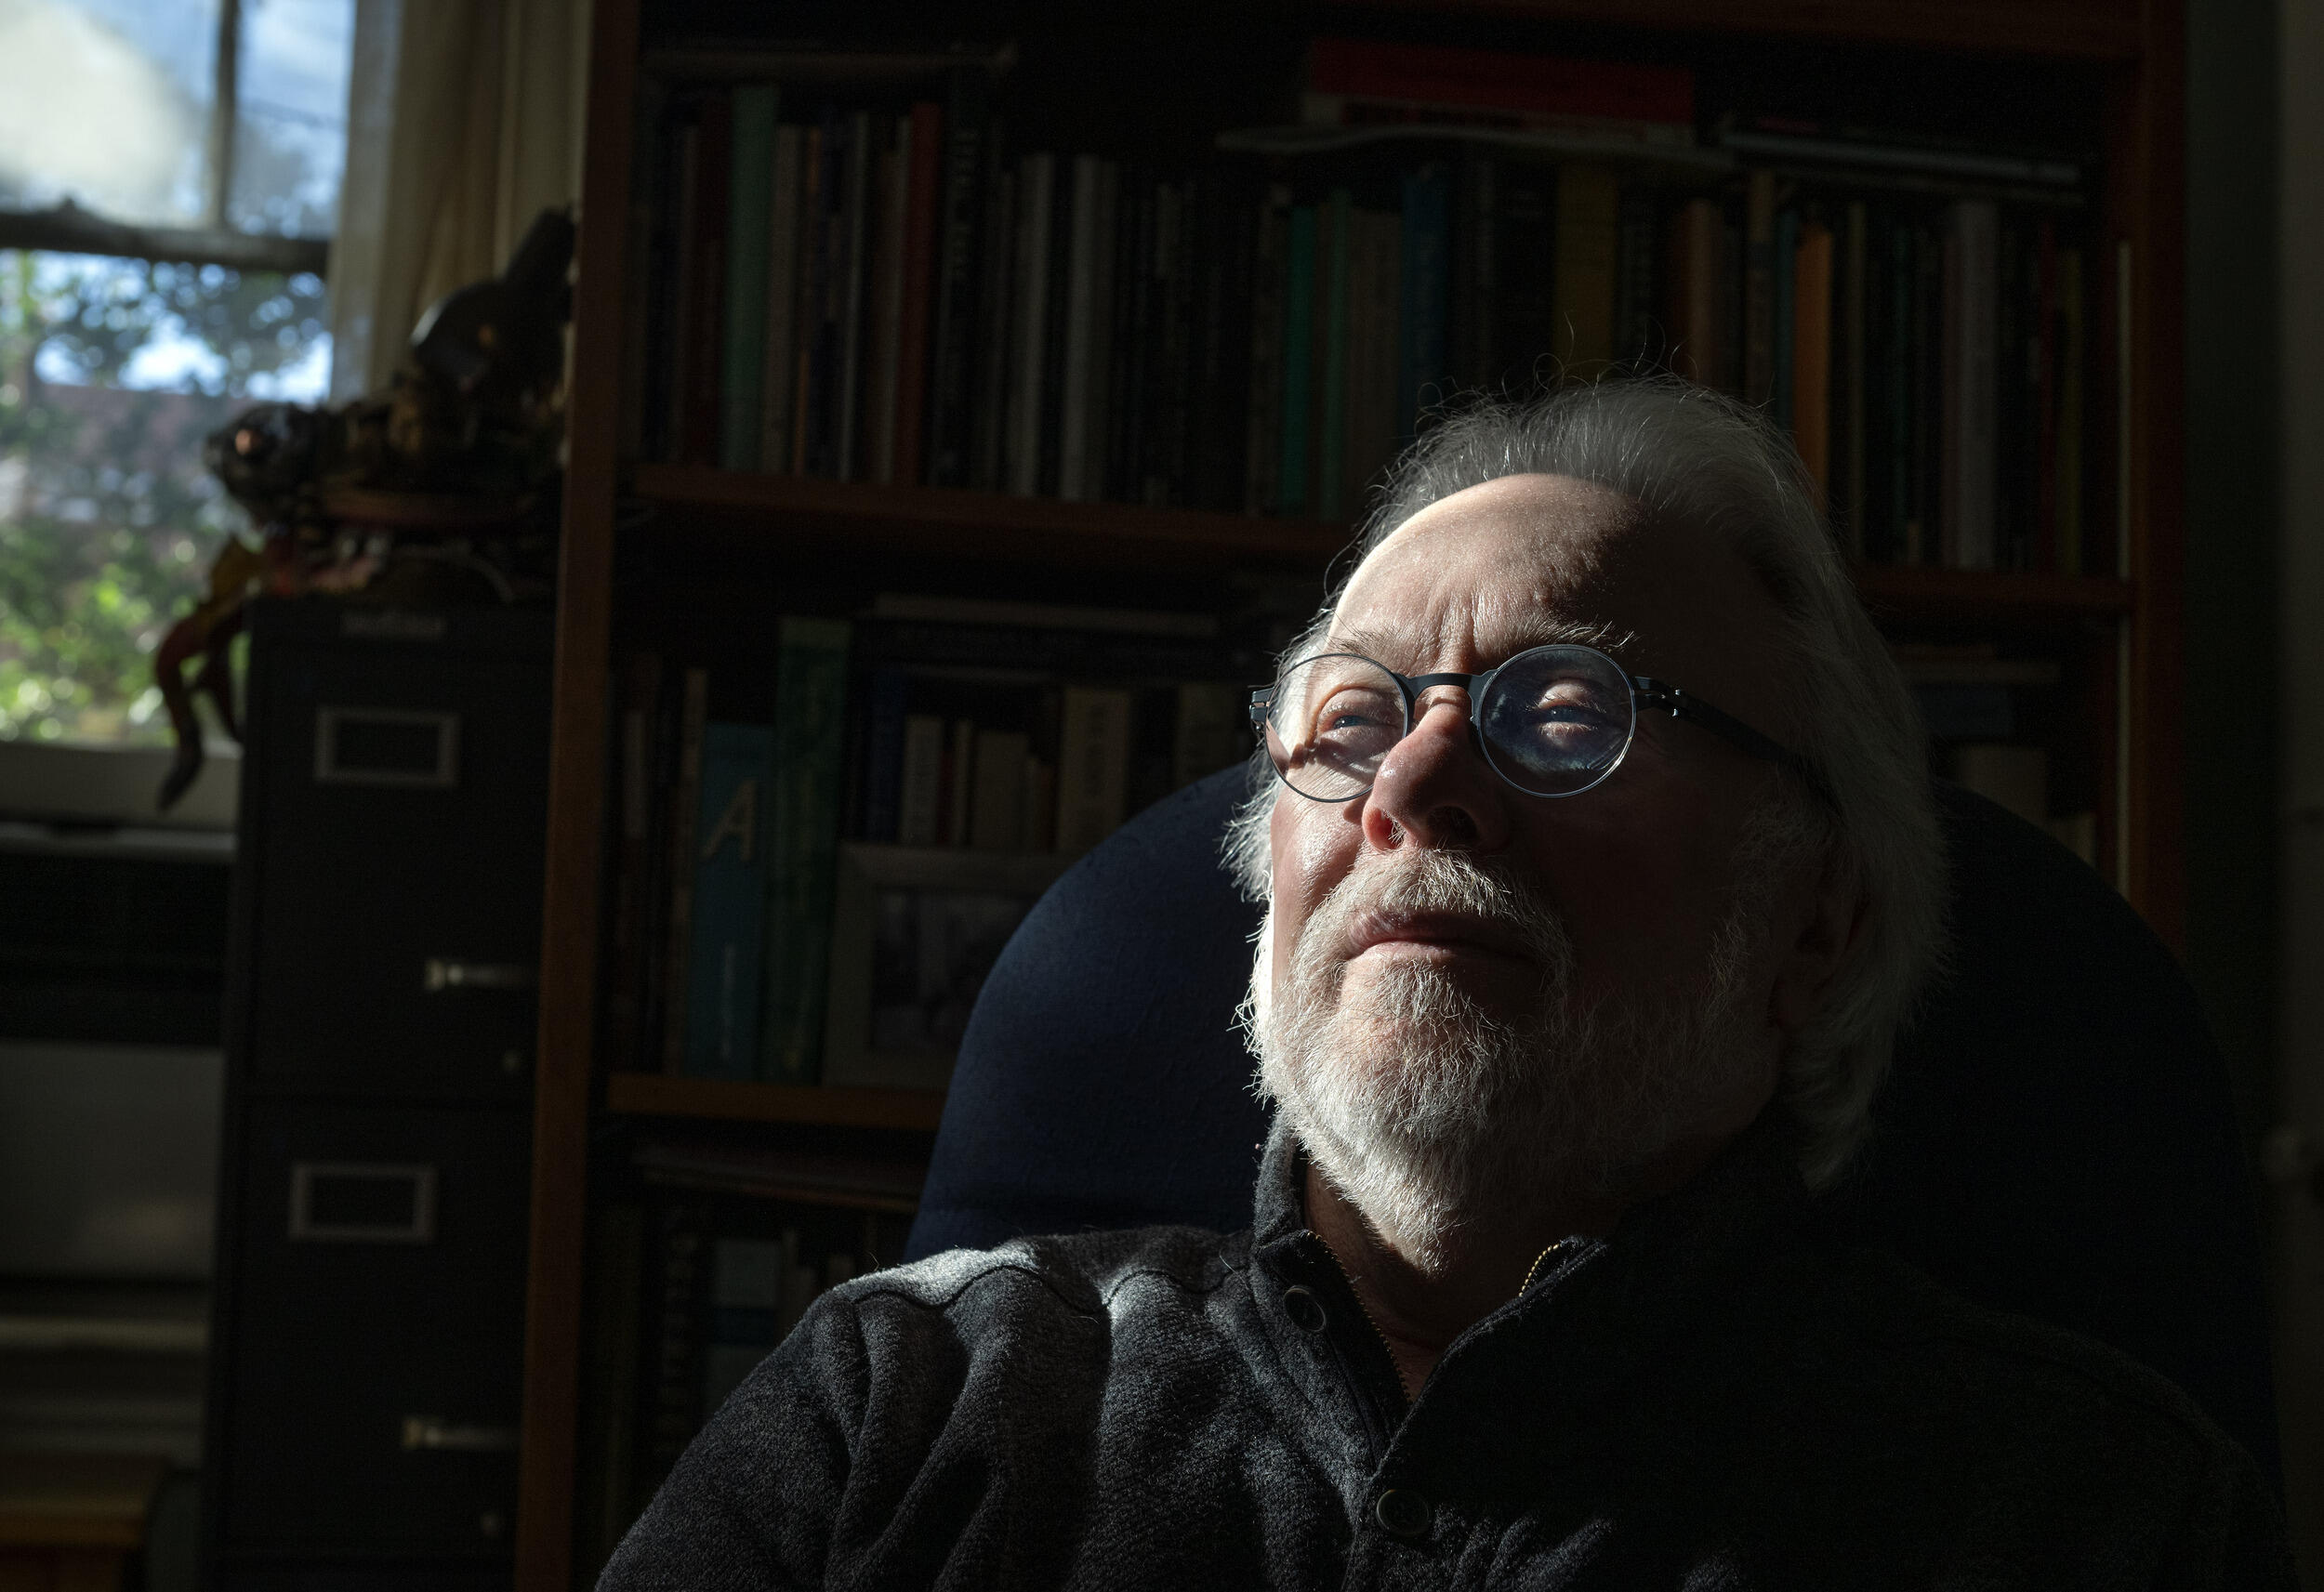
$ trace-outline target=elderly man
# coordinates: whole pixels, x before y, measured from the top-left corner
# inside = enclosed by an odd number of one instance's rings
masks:
[[[607,1570],[606,1587],[2289,1586],[2275,1508],[2251,1462],[2169,1383],[2091,1341],[1972,1307],[1889,1258],[1819,1249],[1801,1218],[1858,1146],[1898,1020],[1938,952],[1938,845],[1911,701],[1854,596],[1788,445],[1750,412],[1673,383],[1581,388],[1533,407],[1484,406],[1435,428],[1400,465],[1348,580],[1252,707],[1275,778],[1229,835],[1230,856],[1270,907],[1245,1016],[1275,1120],[1246,1232],[1155,1230],[1025,1241],[869,1276],[826,1296],[700,1436]]]

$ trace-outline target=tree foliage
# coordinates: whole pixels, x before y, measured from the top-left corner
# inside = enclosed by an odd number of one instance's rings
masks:
[[[283,374],[309,356],[324,331],[323,284],[314,278],[0,251],[0,737],[165,740],[167,731],[149,665],[152,648],[203,591],[203,577],[223,537],[244,520],[202,468],[200,442],[251,399],[276,395]]]

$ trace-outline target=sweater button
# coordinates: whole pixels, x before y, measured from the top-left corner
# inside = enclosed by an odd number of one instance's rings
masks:
[[[1283,1296],[1283,1305],[1287,1314],[1296,1326],[1311,1335],[1323,1332],[1328,1324],[1328,1316],[1322,1301],[1314,1292],[1302,1285],[1294,1285],[1287,1290]]]
[[[1419,1493],[1406,1488],[1392,1488],[1382,1493],[1376,1501],[1375,1515],[1383,1529],[1400,1538],[1410,1539],[1419,1537],[1428,1533],[1432,1519],[1432,1507]]]

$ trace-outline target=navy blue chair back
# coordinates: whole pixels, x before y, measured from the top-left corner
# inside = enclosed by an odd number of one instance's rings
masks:
[[[1939,784],[1951,867],[1952,966],[1900,1044],[1868,1155],[1844,1186],[1818,1200],[1818,1218],[1836,1238],[1884,1244],[1969,1298],[2061,1324],[2111,1344],[2176,1380],[2273,1472],[2278,1454],[2255,1211],[2223,1068],[2186,980],[2169,953],[2115,892],[2050,836],[1981,796]],[[1074,866],[1025,919],[986,982],[968,1027],[911,1244],[915,1256],[1033,1233],[1175,1222],[1231,1230],[1248,1224],[1253,1176],[1267,1125],[1233,1016],[1246,988],[1259,910],[1239,899],[1220,862],[1219,837],[1249,777],[1236,768],[1188,787],[1137,817]]]

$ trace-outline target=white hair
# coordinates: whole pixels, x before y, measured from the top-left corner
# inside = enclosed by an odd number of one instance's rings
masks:
[[[1926,767],[1924,732],[1915,702],[1861,604],[1817,507],[1815,490],[1789,441],[1756,410],[1674,377],[1651,376],[1573,387],[1532,401],[1485,401],[1442,420],[1395,464],[1353,547],[1357,556],[1286,660],[1321,642],[1361,561],[1421,509],[1468,488],[1514,474],[1556,474],[1596,484],[1635,500],[1654,521],[1694,524],[1725,537],[1764,586],[1781,618],[1772,638],[1801,732],[1797,748],[1824,783],[1830,805],[1787,778],[1777,811],[1763,814],[1752,843],[1832,870],[1854,884],[1863,916],[1858,939],[1811,1025],[1796,1037],[1785,1059],[1785,1095],[1804,1133],[1801,1169],[1813,1188],[1837,1181],[1868,1134],[1871,1102],[1891,1061],[1895,1035],[1943,954],[1943,847]],[[1223,848],[1231,869],[1250,900],[1270,900],[1269,822],[1277,791],[1262,748],[1254,757],[1254,793],[1229,825]]]

